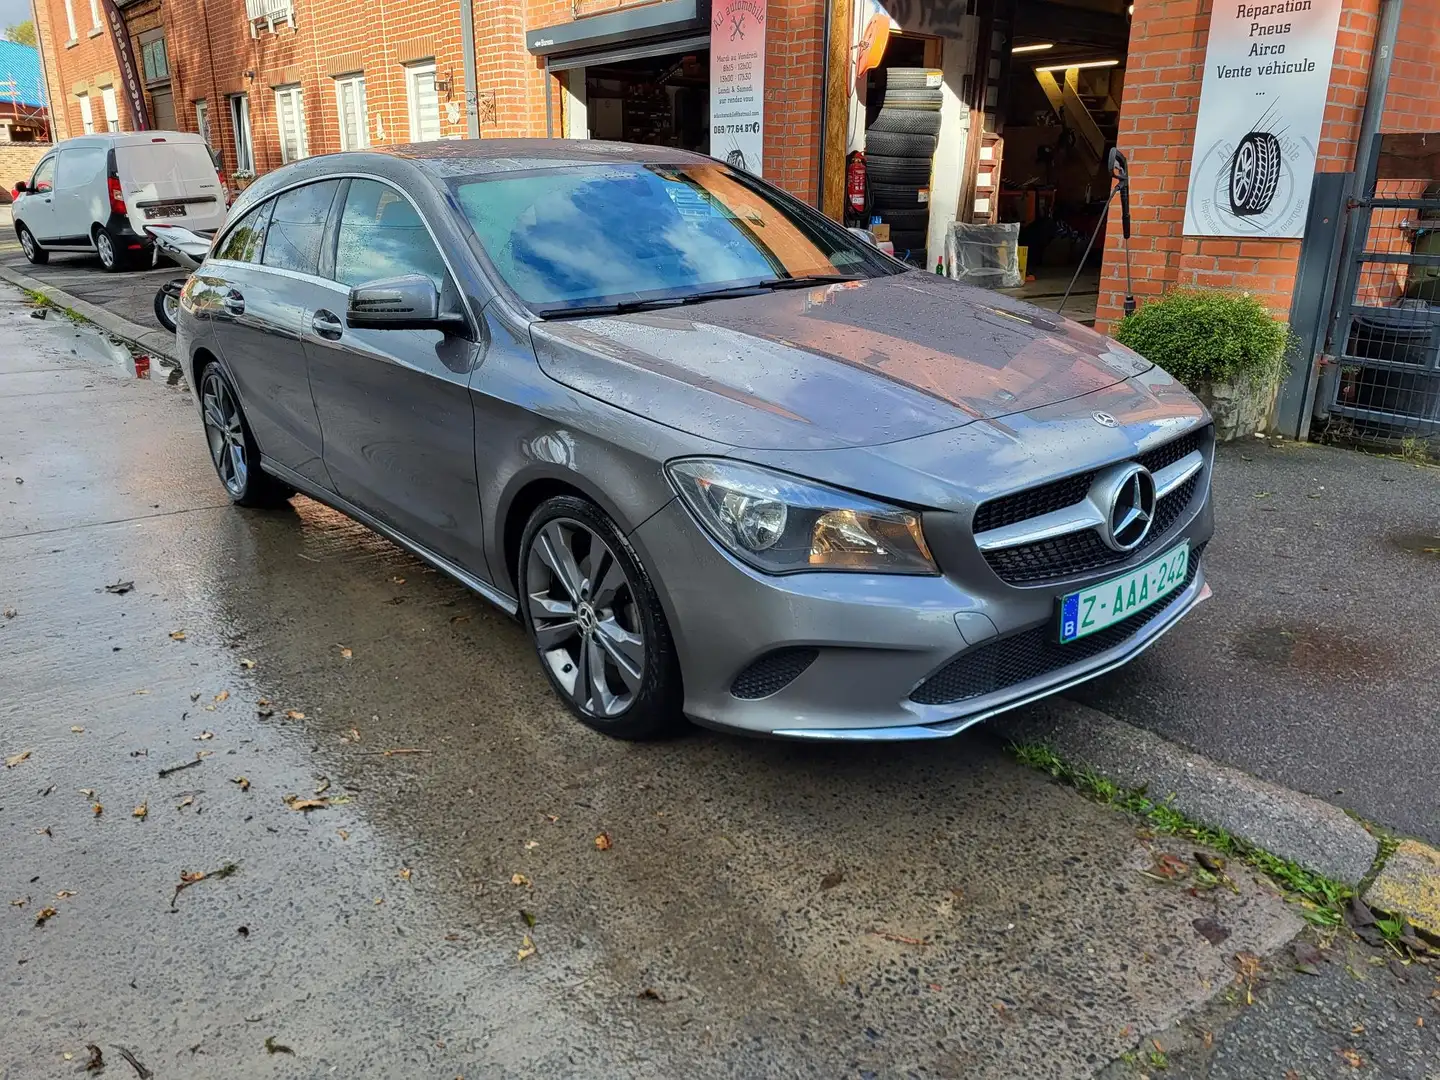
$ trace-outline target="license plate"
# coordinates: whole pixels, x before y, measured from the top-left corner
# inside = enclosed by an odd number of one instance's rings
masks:
[[[184,204],[163,204],[145,208],[145,216],[150,219],[162,217],[177,217],[186,216],[186,208]]]
[[[1100,584],[1065,595],[1061,601],[1060,638],[1061,643],[1073,641],[1104,629],[1148,607],[1181,588],[1188,577],[1189,541],[1135,570]]]

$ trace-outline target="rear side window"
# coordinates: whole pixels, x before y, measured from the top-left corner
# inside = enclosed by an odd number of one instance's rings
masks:
[[[314,275],[317,271],[327,217],[339,184],[339,180],[330,180],[299,187],[277,197],[274,201],[274,211],[265,241],[263,265]]]
[[[419,214],[408,200],[393,187],[370,180],[352,180],[338,231],[335,273],[336,280],[351,287],[382,279],[413,274],[428,276],[442,289],[449,278],[443,260]]]
[[[264,247],[266,232],[274,201],[266,201],[243,216],[227,234],[217,250],[214,257],[240,262],[257,262]]]
[[[105,171],[107,152],[103,147],[86,147],[61,150],[59,156],[61,165],[59,178],[61,188],[68,190],[87,187],[100,180]]]

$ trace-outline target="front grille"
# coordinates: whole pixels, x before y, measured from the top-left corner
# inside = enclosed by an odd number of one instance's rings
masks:
[[[797,647],[776,650],[754,661],[737,676],[732,683],[731,694],[738,699],[753,700],[764,698],[779,692],[808,668],[818,656],[818,649]]]
[[[1195,579],[1205,545],[1201,544],[1191,551],[1185,586],[1171,593],[1165,600],[1089,636],[1064,644],[1058,642],[1053,621],[982,646],[958,656],[919,685],[910,695],[911,700],[924,705],[951,704],[991,694],[1089,659],[1123,643],[1171,607]]]
[[[1116,552],[1105,544],[1097,530],[1091,529],[1031,544],[984,552],[985,559],[1000,579],[1012,585],[1028,585],[1056,581],[1121,564],[1163,538],[1191,505],[1202,475],[1198,473],[1157,503],[1155,520],[1143,544],[1129,552]],[[1004,502],[1003,515],[1024,504],[1023,500],[1029,498],[1029,505],[1047,505],[1040,513],[1074,504],[1084,497],[1097,473],[1089,473],[982,504],[976,515],[977,533],[999,525],[980,526],[982,510]],[[1155,473],[1203,446],[1203,428],[1138,456],[1135,460]],[[1048,505],[1063,484],[1078,486],[1079,494],[1053,506]],[[1014,520],[1025,520],[1039,513],[1030,513]]]

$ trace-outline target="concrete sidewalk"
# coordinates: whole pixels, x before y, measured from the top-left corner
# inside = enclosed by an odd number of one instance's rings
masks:
[[[1254,439],[1220,448],[1215,479],[1217,534],[1205,557],[1214,597],[1134,664],[1071,693],[1079,700],[1247,772],[1314,795],[1396,830],[1440,843],[1440,791],[1433,771],[1440,758],[1440,522],[1440,469],[1316,445]]]

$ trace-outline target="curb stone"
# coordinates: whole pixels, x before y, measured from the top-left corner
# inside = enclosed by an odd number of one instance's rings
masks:
[[[1418,932],[1436,942],[1440,942],[1440,852],[1416,840],[1403,840],[1389,858],[1363,897],[1371,908],[1396,916],[1403,915]]]
[[[1328,803],[1279,786],[1202,757],[1152,733],[1063,698],[1053,698],[1018,713],[1010,713],[991,721],[992,730],[1015,743],[1043,742],[1072,764],[1089,769],[1128,789],[1145,789],[1152,799],[1169,800],[1177,811],[1206,825],[1221,828],[1251,844],[1313,872],[1354,887],[1371,872],[1379,851],[1379,842],[1344,811]]]
[[[94,304],[29,275],[17,271],[7,266],[0,265],[0,279],[44,296],[53,303],[71,309],[114,337],[122,340],[155,358],[178,365],[173,336],[161,330],[136,324]]]

